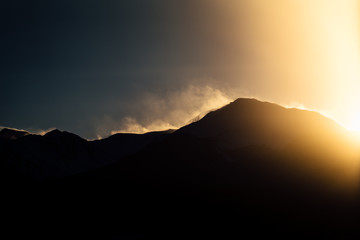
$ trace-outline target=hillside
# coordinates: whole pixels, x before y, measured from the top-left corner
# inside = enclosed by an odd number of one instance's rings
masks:
[[[22,213],[44,215],[57,222],[54,216],[76,216],[67,223],[76,227],[65,226],[65,235],[75,230],[76,234],[103,238],[117,236],[149,236],[153,237],[178,236],[241,236],[245,234],[285,236],[292,234],[299,236],[358,236],[359,182],[359,147],[348,132],[333,121],[315,112],[287,108],[253,99],[238,99],[224,107],[209,113],[203,118],[176,131],[155,132],[141,135],[131,134],[120,134],[98,141],[87,141],[73,134],[55,130],[43,136],[30,135],[4,141],[1,146],[2,160],[13,161],[39,166],[35,170],[31,167],[22,168],[21,172],[41,180],[28,182],[25,189],[17,185],[17,194],[13,195],[16,202],[29,194],[34,197],[29,203],[32,207],[20,207]],[[20,164],[14,164],[14,170]],[[57,225],[50,228],[57,230]]]

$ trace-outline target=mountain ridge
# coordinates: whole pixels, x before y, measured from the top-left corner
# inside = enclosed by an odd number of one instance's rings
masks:
[[[0,138],[5,139],[10,139],[14,140],[19,138],[30,134],[30,133],[24,130],[20,130],[9,128],[3,128],[0,132]]]
[[[199,236],[240,237],[255,233],[287,237],[301,234],[305,236],[342,237],[346,234],[360,236],[358,225],[360,195],[359,180],[359,145],[352,145],[346,131],[335,123],[319,114],[302,110],[284,108],[280,106],[255,100],[239,99],[222,108],[208,113],[204,118],[174,131],[164,131],[142,134],[117,134],[101,140],[88,141],[67,131],[54,130],[42,136],[30,134],[14,140],[0,138],[1,179],[7,186],[5,194],[10,217],[14,215],[13,209],[19,209],[28,216],[39,216],[55,225],[57,230],[71,236],[71,231],[64,226],[61,216],[73,224],[79,236],[107,238],[137,234],[153,237],[181,235],[185,238],[195,233]],[[28,225],[35,228],[33,221],[27,221]]]
[[[118,133],[100,140],[89,141],[69,132],[55,129],[42,136],[19,130],[3,129],[0,133],[0,137],[3,143],[0,142],[0,154],[11,158],[15,158],[18,165],[27,165],[33,161],[37,162],[39,158],[42,162],[35,165],[50,164],[46,159],[53,159],[63,166],[60,172],[55,168],[49,176],[57,172],[56,176],[64,176],[70,174],[66,172],[67,164],[75,164],[78,159],[82,159],[80,166],[68,168],[79,168],[76,172],[82,172],[112,163],[127,155],[137,153],[145,147],[154,144],[171,135],[187,134],[203,140],[210,139],[217,142],[217,147],[222,150],[228,150],[241,148],[254,145],[262,145],[279,150],[294,148],[294,143],[309,148],[313,145],[320,149],[320,152],[330,152],[334,155],[343,155],[343,150],[335,151],[342,148],[354,151],[350,141],[346,136],[346,130],[332,120],[314,111],[302,110],[294,108],[286,108],[276,104],[247,98],[239,98],[229,104],[217,110],[210,112],[198,121],[191,123],[176,130],[169,130],[139,134]],[[329,151],[326,146],[333,146]],[[69,162],[66,158],[74,159]],[[15,141],[8,143],[10,139]]]

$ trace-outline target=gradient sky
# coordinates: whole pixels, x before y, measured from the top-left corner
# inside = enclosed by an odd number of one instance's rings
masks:
[[[144,132],[182,126],[198,115],[219,107],[238,97],[251,96],[289,106],[300,106],[321,111],[349,128],[360,129],[360,103],[358,1],[354,0],[180,0],[79,1],[75,0],[51,1],[5,1],[0,2],[1,33],[0,76],[0,125],[34,131],[56,128],[73,132],[83,137],[92,139],[120,131]]]

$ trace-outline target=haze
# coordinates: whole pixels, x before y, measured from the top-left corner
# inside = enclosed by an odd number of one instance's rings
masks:
[[[58,128],[73,132],[87,138],[103,137],[116,132],[140,132],[180,127],[208,111],[222,106],[239,97],[254,97],[287,106],[300,107],[319,111],[349,129],[360,131],[359,30],[359,6],[357,0],[275,0],[271,1],[259,0],[208,0],[136,1],[65,1],[61,3],[42,1],[29,1],[6,2],[2,4],[1,72],[0,103],[1,110],[0,125],[36,131]]]

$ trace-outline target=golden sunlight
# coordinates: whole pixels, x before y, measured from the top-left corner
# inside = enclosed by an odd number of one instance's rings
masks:
[[[354,116],[353,117],[345,127],[350,130],[358,132],[360,132],[360,110],[356,111],[358,112],[354,112]]]
[[[254,39],[252,44],[254,49],[258,49],[257,69],[261,69],[260,84],[256,85],[258,93],[268,100],[286,105],[291,101],[295,101],[309,109],[316,110],[330,117],[349,130],[360,131],[360,82],[359,19],[359,0],[303,0],[295,1],[277,0],[269,2],[254,0],[250,3],[253,7]]]

